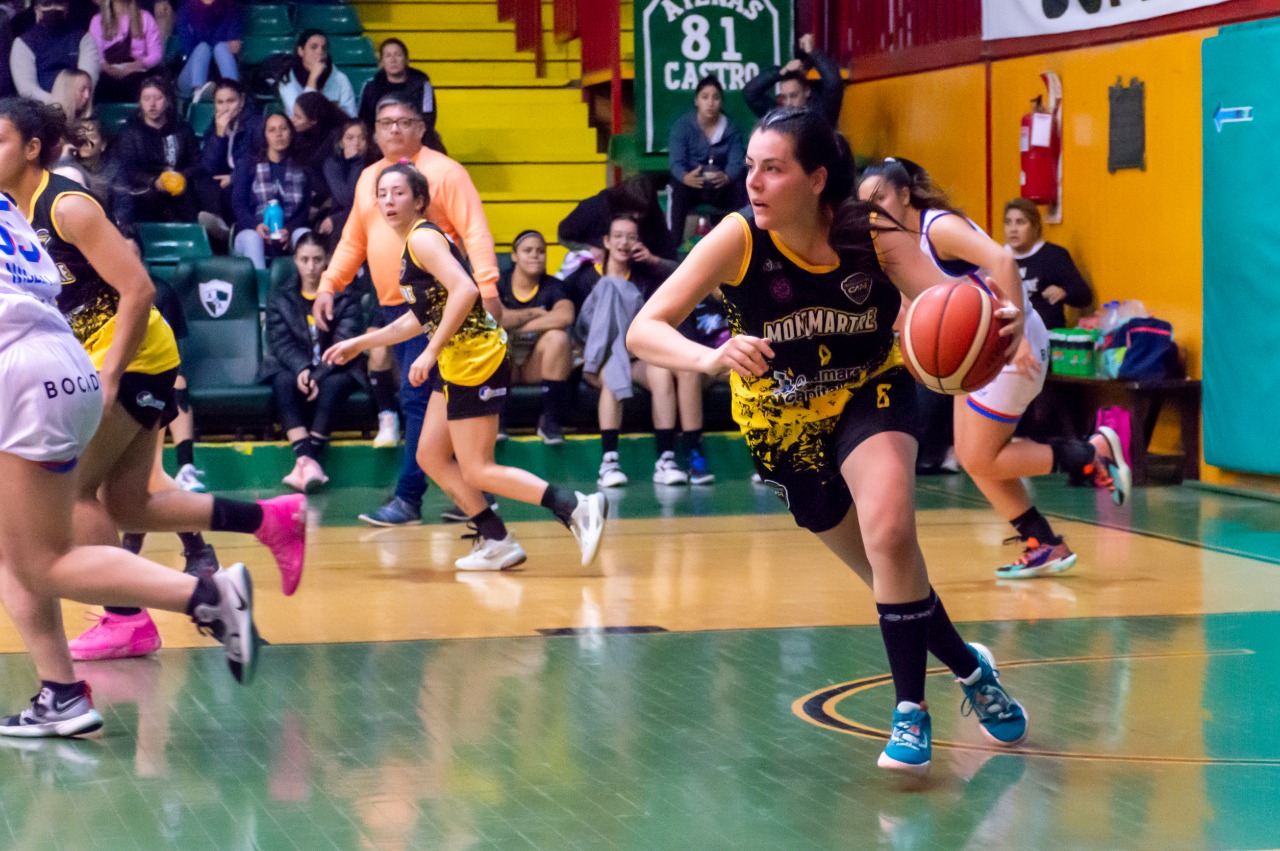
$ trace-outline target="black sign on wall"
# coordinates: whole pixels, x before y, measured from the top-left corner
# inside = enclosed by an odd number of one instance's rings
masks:
[[[1109,87],[1109,102],[1110,106],[1109,131],[1108,169],[1111,174],[1121,169],[1145,169],[1145,85],[1135,77],[1126,88],[1118,77],[1116,85]]]

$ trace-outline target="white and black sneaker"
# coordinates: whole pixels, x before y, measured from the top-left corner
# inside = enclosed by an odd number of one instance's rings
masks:
[[[608,503],[603,493],[597,492],[589,496],[576,491],[578,503],[570,518],[569,528],[577,540],[581,551],[581,564],[585,567],[590,565],[594,560],[598,551],[608,513]]]
[[[608,488],[625,486],[629,480],[621,468],[618,452],[605,452],[599,470],[597,485]]]
[[[0,719],[0,735],[27,738],[70,737],[95,731],[103,727],[103,719],[93,706],[91,691],[87,683],[82,683],[83,689],[64,701],[58,699],[51,688],[45,687],[32,698],[31,706],[18,714]]]
[[[255,675],[258,651],[258,635],[253,620],[252,581],[243,563],[237,563],[216,573],[211,577],[219,593],[219,601],[213,605],[197,604],[191,617],[201,632],[212,636],[224,645],[229,667],[236,680],[244,685],[250,683]]]
[[[689,475],[676,463],[674,451],[666,451],[661,454],[655,464],[653,479],[656,484],[671,485],[681,485],[689,483]]]
[[[525,562],[527,557],[525,551],[509,531],[504,540],[492,540],[477,536],[472,552],[468,555],[456,560],[455,567],[460,570],[471,571],[499,571],[509,569]]]

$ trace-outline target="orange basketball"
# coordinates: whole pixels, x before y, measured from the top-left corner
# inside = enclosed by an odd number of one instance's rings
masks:
[[[933,391],[950,395],[962,395],[978,390],[995,378],[1005,364],[1004,352],[1008,341],[998,335],[1004,323],[994,314],[1000,305],[989,293],[974,283],[963,281],[931,287],[914,300],[907,313],[902,332],[902,348],[907,368],[916,379]]]

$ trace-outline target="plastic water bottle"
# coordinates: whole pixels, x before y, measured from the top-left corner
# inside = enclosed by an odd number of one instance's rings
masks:
[[[1106,371],[1104,353],[1110,342],[1113,334],[1120,324],[1120,303],[1117,299],[1104,304],[1098,330],[1099,334],[1096,344],[1095,361],[1095,373],[1098,378],[1108,378],[1113,377]]]
[[[284,226],[284,216],[282,207],[278,200],[273,199],[269,203],[264,211],[263,218],[263,222],[266,226],[272,238],[276,238],[277,233],[282,230]]]

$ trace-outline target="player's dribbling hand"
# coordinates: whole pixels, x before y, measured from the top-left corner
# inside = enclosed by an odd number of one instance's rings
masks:
[[[362,350],[353,338],[332,345],[322,354],[322,360],[329,364],[343,365],[347,363],[359,354]]]
[[[722,346],[712,350],[708,350],[709,354],[700,366],[700,371],[711,374],[717,374],[731,370],[743,378],[760,377],[768,371],[768,359],[775,356],[768,339],[744,335],[730,337]]]
[[[1023,336],[1025,318],[1021,309],[1008,300],[1001,300],[1001,307],[994,312],[996,317],[1006,321],[998,334],[1008,339],[1005,355],[1006,362],[1011,362],[1017,352]]]
[[[436,364],[437,357],[427,349],[413,361],[409,371],[409,379],[412,386],[417,387],[422,386],[427,380],[432,369]]]

